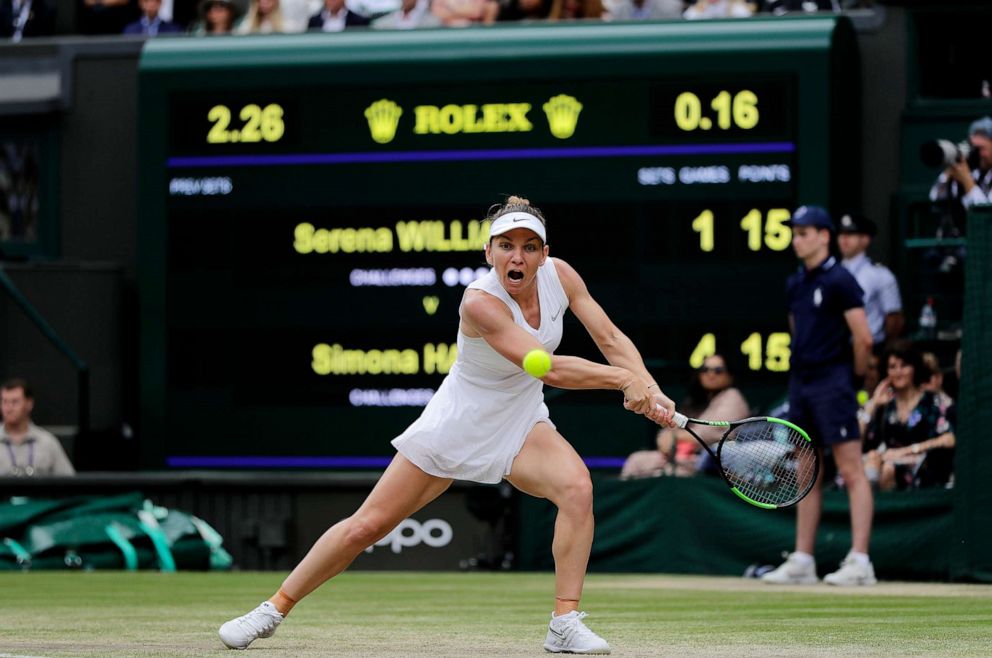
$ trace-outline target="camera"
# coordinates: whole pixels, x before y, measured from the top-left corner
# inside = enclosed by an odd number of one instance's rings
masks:
[[[966,140],[956,143],[943,139],[939,139],[923,143],[920,148],[920,159],[926,166],[934,168],[946,168],[953,165],[962,160],[966,161],[971,169],[977,169],[979,165],[979,152]]]

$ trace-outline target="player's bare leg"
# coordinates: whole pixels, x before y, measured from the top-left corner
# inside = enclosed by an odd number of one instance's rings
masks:
[[[248,614],[225,623],[220,630],[221,639],[228,647],[242,649],[258,638],[270,637],[294,604],[328,580],[341,572],[366,548],[385,536],[403,520],[433,500],[450,486],[451,480],[428,475],[398,453],[365,501],[354,514],[331,527],[317,541],[304,558],[285,580],[277,593]]]
[[[530,433],[522,449],[515,459],[507,480],[518,489],[532,496],[548,499],[558,507],[552,550],[555,561],[556,577],[556,613],[564,613],[577,608],[581,595],[593,537],[594,523],[592,508],[592,486],[587,467],[568,442],[546,423],[538,423]]]
[[[610,653],[610,647],[605,641],[587,628],[581,620],[586,614],[578,612],[594,531],[592,503],[592,485],[587,467],[569,443],[546,423],[540,423],[531,430],[522,449],[515,459],[507,480],[524,493],[549,500],[558,507],[552,550],[555,561],[556,591],[554,611],[544,646],[548,651],[579,653]]]
[[[449,487],[452,480],[429,475],[398,453],[365,501],[354,514],[331,527],[318,540],[281,586],[280,590],[297,602],[319,586],[345,569],[360,553],[393,530],[400,522],[432,501]]]

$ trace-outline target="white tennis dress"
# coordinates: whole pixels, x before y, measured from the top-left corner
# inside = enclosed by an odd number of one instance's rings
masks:
[[[483,338],[467,337],[459,330],[457,337],[458,355],[449,373],[418,419],[391,443],[399,452],[427,473],[435,476],[486,483],[497,483],[507,475],[529,432],[539,421],[553,426],[543,397],[543,383],[524,372],[521,367],[496,352]],[[527,323],[519,306],[502,286],[494,269],[468,287],[481,290],[501,300],[511,310],[515,322],[534,336],[550,354],[559,346],[562,337],[563,317],[568,301],[552,259],[548,258],[538,270],[537,282],[541,316],[540,329],[535,329]]]

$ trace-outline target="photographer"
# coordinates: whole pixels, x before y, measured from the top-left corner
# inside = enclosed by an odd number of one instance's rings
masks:
[[[945,170],[940,175],[930,192],[930,200],[936,202],[946,200],[952,202],[958,201],[965,210],[977,203],[987,203],[991,201],[992,185],[992,117],[987,116],[973,122],[969,127],[968,144],[969,149],[954,146],[942,141],[937,143],[943,147]]]

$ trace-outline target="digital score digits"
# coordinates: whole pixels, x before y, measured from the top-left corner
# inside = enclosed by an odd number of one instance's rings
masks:
[[[757,127],[760,117],[758,96],[752,91],[746,89],[735,93],[722,89],[711,98],[702,99],[696,93],[689,91],[682,92],[676,98],[674,105],[674,118],[678,129],[687,132],[716,129],[725,131],[732,129],[751,130]],[[708,100],[707,107],[713,111],[712,118],[708,112],[704,112],[704,103]]]
[[[736,235],[729,232],[719,238],[724,240],[735,239],[744,250],[740,257],[747,258],[761,258],[758,252],[769,252],[780,254],[790,248],[792,236],[791,228],[784,223],[792,216],[788,208],[773,208],[766,210],[752,208],[743,213],[725,209],[714,210],[706,207],[691,220],[691,228],[698,240],[699,252],[703,254],[713,253],[718,247],[717,225],[732,229]],[[791,337],[788,332],[771,331],[766,333],[749,330],[746,326],[735,328],[746,336],[742,341],[738,332],[732,332],[738,337],[728,336],[719,339],[713,331],[705,331],[698,339],[688,356],[689,365],[693,368],[701,367],[704,359],[718,352],[727,355],[738,354],[748,370],[754,372],[784,373],[789,371]],[[723,222],[721,219],[735,217],[736,222]]]
[[[746,235],[748,250],[756,252],[763,248],[778,252],[786,250],[791,244],[792,234],[791,229],[783,223],[792,216],[787,208],[775,208],[763,213],[759,208],[753,208],[740,221],[740,228]],[[698,234],[700,252],[713,252],[716,243],[715,228],[715,213],[709,209],[705,209],[691,221],[692,230]]]
[[[280,141],[285,134],[284,109],[280,104],[271,103],[263,107],[252,103],[233,109],[227,105],[219,104],[212,106],[207,113],[207,120],[211,126],[206,136],[206,143],[211,144],[250,143],[275,143]],[[236,112],[240,123],[231,124]]]
[[[702,336],[690,355],[689,362],[693,368],[699,368],[706,358],[718,352],[726,354],[737,351],[743,356],[750,371],[788,372],[791,354],[791,335],[787,332],[772,332],[765,336],[758,332],[751,332],[744,341],[740,343],[737,350],[729,350],[719,345],[715,333],[707,332]]]

